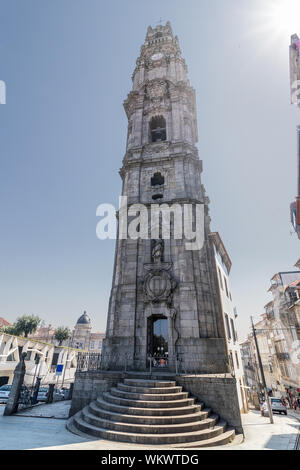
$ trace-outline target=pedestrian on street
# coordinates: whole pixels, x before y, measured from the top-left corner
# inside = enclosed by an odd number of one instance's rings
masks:
[[[281,397],[281,401],[284,406],[288,406],[287,405],[286,401],[283,395]]]
[[[295,398],[293,404],[293,406],[294,410],[297,411],[298,406],[298,402]]]
[[[266,403],[264,399],[261,404],[261,408],[260,409],[262,418],[263,416],[264,418],[264,413],[266,410]]]

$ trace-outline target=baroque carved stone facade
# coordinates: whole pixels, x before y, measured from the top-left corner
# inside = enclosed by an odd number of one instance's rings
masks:
[[[168,359],[162,363],[172,370],[179,365],[185,371],[196,371],[206,373],[220,373],[228,370],[228,361],[213,244],[209,237],[210,231],[209,202],[201,181],[202,163],[199,158],[196,143],[198,138],[197,129],[195,93],[187,77],[187,67],[181,55],[178,38],[174,36],[169,21],[165,26],[149,27],[132,77],[133,87],[124,104],[128,120],[127,148],[120,173],[122,180],[122,195],[128,197],[128,206],[139,203],[149,207],[156,204],[200,204],[205,209],[201,228],[204,233],[204,244],[200,250],[186,250],[185,239],[167,239],[117,239],[114,272],[108,314],[106,336],[103,348],[103,359],[108,369],[117,369],[123,366],[125,354],[128,367],[135,370],[145,370],[148,366],[148,357],[157,354],[156,348]]]

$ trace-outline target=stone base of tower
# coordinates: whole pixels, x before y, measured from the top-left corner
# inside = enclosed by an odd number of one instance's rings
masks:
[[[178,375],[161,371],[153,371],[152,374],[139,372],[96,371],[76,372],[72,401],[70,412],[70,418],[95,401],[106,401],[108,395],[113,394],[115,389],[125,380],[138,380],[143,381],[147,380],[170,381],[175,381],[177,385],[183,387],[184,391],[189,393],[196,401],[203,402],[215,413],[230,426],[238,433],[243,433],[241,418],[238,402],[236,380],[229,374],[180,374]],[[116,397],[111,397],[112,402],[116,402]]]
[[[134,368],[134,344],[135,342],[133,337],[121,337],[116,336],[109,338],[105,338],[103,341],[103,347],[101,361],[101,368],[104,370],[114,371],[133,370]]]
[[[168,360],[164,368],[169,372],[178,373],[216,374],[229,372],[228,364],[226,361],[227,355],[223,338],[180,338],[177,342],[176,346],[177,354],[169,354]],[[150,371],[150,357],[147,353],[146,344],[140,345],[138,354],[136,351],[135,338],[121,337],[114,337],[112,338],[106,338],[103,343],[103,351],[101,363],[102,370],[113,371],[141,371],[145,372]],[[151,368],[153,370],[153,362]]]
[[[226,360],[227,356],[224,340],[223,338],[182,338],[178,340],[177,348],[180,372],[188,373],[215,374],[225,373],[229,372],[229,366]]]

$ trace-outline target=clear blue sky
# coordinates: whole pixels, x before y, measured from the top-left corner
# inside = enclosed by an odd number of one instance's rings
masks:
[[[269,299],[268,289],[271,276],[279,270],[291,270],[299,255],[299,239],[290,235],[289,206],[296,193],[296,125],[300,123],[300,110],[290,106],[288,49],[291,31],[279,35],[275,25],[264,22],[270,0],[151,0],[25,0],[0,0],[0,78],[7,84],[7,105],[0,105],[0,205],[1,227],[0,264],[0,315],[13,322],[18,315],[34,313],[55,326],[63,324],[73,325],[84,309],[90,314],[94,330],[105,330],[114,256],[114,241],[101,241],[96,238],[96,207],[103,202],[117,204],[122,185],[118,173],[125,150],[127,120],[122,104],[131,88],[131,76],[149,24],[155,26],[160,19],[170,20],[188,65],[190,81],[196,90],[197,98],[200,157],[204,165],[203,180],[211,201],[212,229],[220,233],[232,260],[231,291],[239,313],[240,338],[247,333],[250,314],[259,315]]]

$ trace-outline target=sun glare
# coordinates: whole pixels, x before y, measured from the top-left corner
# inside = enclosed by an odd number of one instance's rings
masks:
[[[292,34],[300,32],[300,0],[272,0],[266,5],[265,18],[267,23],[268,29],[274,29],[278,33],[291,36]]]

